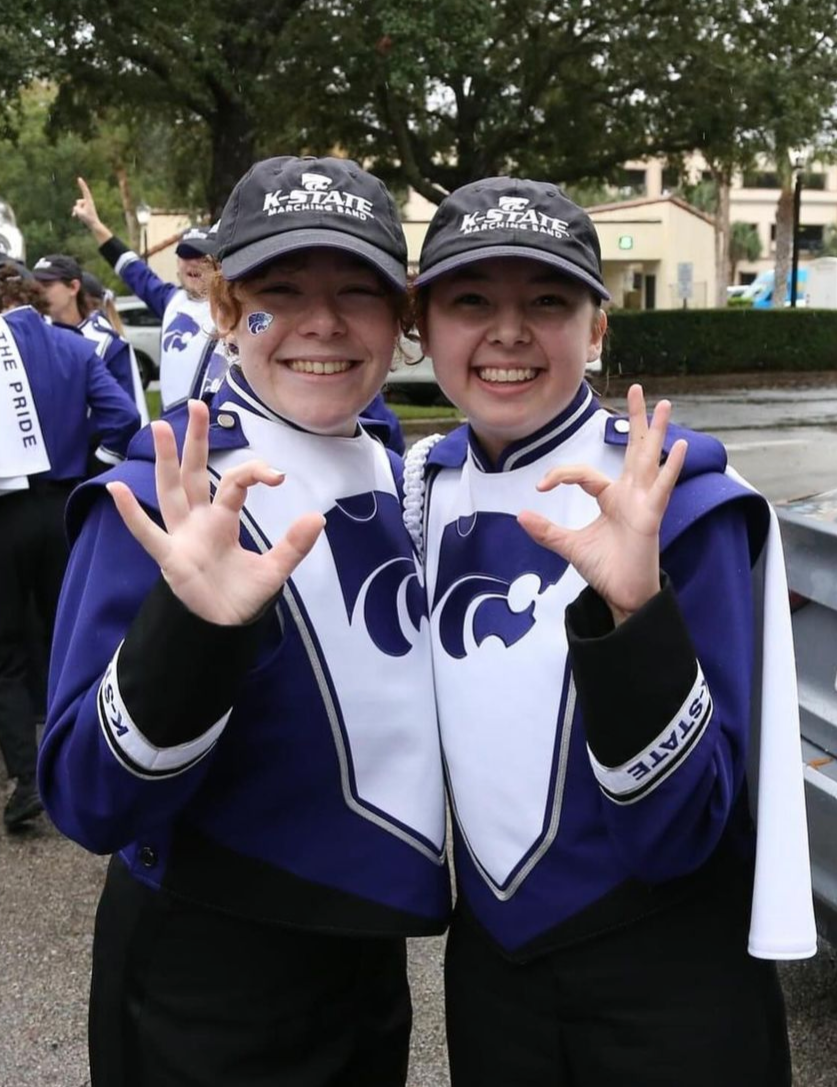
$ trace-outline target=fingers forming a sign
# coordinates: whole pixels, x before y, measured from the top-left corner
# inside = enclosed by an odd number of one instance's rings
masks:
[[[321,514],[307,513],[292,523],[285,536],[263,555],[240,546],[240,516],[249,488],[259,483],[274,487],[281,485],[285,475],[260,460],[250,460],[224,473],[212,501],[207,467],[209,420],[208,406],[199,401],[190,401],[188,425],[181,462],[178,457],[174,435],[169,424],[159,421],[152,424],[156,458],[155,471],[159,510],[165,527],[160,527],[143,509],[126,484],[117,481],[106,485],[128,530],[159,566],[171,589],[191,612],[206,620],[221,625],[245,624],[255,618],[275,597],[293,571],[313,547],[325,523]]]
[[[551,469],[537,486],[539,491],[549,491],[562,484],[579,486],[599,503],[599,516],[583,529],[568,529],[533,511],[523,511],[517,520],[535,541],[563,556],[608,604],[617,624],[635,611],[660,590],[659,535],[661,522],[684,461],[688,444],[682,439],[675,442],[664,458],[663,445],[671,413],[671,403],[664,399],[656,405],[649,425],[642,387],[634,384],[628,392],[629,436],[622,473],[615,481],[587,465],[569,465]]]

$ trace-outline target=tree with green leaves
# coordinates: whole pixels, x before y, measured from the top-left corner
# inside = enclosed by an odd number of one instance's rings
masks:
[[[41,40],[50,44],[43,61],[59,84],[52,128],[93,132],[103,109],[117,109],[136,133],[166,129],[170,138],[145,145],[151,160],[162,147],[160,170],[184,162],[192,191],[203,191],[206,210],[216,215],[234,182],[256,157],[285,153],[345,153],[355,156],[402,192],[409,186],[437,204],[451,189],[479,177],[511,172],[583,187],[613,179],[626,160],[702,150],[717,184],[719,229],[718,280],[722,291],[728,270],[728,213],[724,201],[733,172],[758,151],[777,151],[825,129],[837,82],[831,27],[834,0],[703,0],[695,5],[676,0],[440,0],[273,0],[257,7],[242,0],[210,0],[196,7],[185,0],[172,0],[163,12],[154,0],[82,0],[59,9],[47,0],[24,0],[46,5]]]
[[[188,0],[170,0],[163,8],[154,0],[82,0],[59,7],[44,0],[51,11],[52,73],[60,89],[53,113],[53,128],[67,126],[91,132],[102,109],[117,107],[154,126],[164,125],[177,136],[177,144],[190,160],[193,180],[199,180],[210,217],[217,217],[233,185],[254,160],[260,141],[273,140],[283,133],[283,111],[299,92],[301,71],[291,80],[282,70],[291,68],[285,31],[307,0],[275,0],[255,6],[247,0],[207,0],[197,5]]]
[[[95,135],[90,140],[71,131],[58,132],[52,140],[45,139],[44,128],[48,125],[55,98],[55,87],[35,82],[22,96],[18,110],[15,136],[0,139],[0,195],[12,204],[25,239],[29,264],[48,253],[65,252],[72,255],[111,286],[121,286],[121,280],[111,275],[109,267],[98,257],[96,245],[88,231],[71,217],[71,210],[78,195],[77,175],[88,178],[103,217],[135,246],[138,241],[134,228],[134,208],[138,199],[162,207],[178,207],[197,213],[197,209],[184,206],[184,190],[176,173],[167,172],[159,158],[168,144],[166,130],[143,129],[141,134],[134,133],[125,122],[108,115],[100,116]],[[146,140],[157,145],[145,147]]]
[[[756,4],[753,10],[754,34],[762,49],[763,60],[753,91],[766,105],[758,129],[760,148],[774,164],[780,186],[776,218],[776,257],[773,304],[783,306],[785,298],[783,285],[789,280],[793,237],[793,194],[796,171],[822,153],[831,154],[837,141],[837,43],[833,32],[834,6],[832,0],[776,0],[769,4]]]
[[[690,82],[691,94],[676,100],[675,107],[685,109],[704,134],[694,147],[701,150],[714,184],[715,203],[710,209],[716,221],[716,277],[719,305],[724,305],[730,264],[729,190],[733,176],[760,161],[773,163],[779,180],[780,191],[776,222],[776,283],[786,282],[790,261],[793,214],[793,176],[791,151],[802,146],[821,149],[834,147],[837,136],[834,111],[837,104],[837,47],[831,31],[834,14],[833,0],[759,0],[746,4],[700,5],[707,17]],[[679,128],[685,117],[672,122]]]
[[[436,0],[431,4],[408,3],[404,0],[314,0],[294,28],[300,39],[297,50],[320,93],[300,104],[301,129],[311,142],[338,144],[365,158],[384,176],[394,175],[437,204],[453,188],[479,177],[511,172],[572,183],[611,178],[628,158],[689,152],[707,141],[704,116],[692,113],[696,77],[707,88],[714,75],[715,46],[708,31],[726,6],[717,0],[687,6],[676,0],[529,0]],[[340,43],[340,56],[321,48],[320,34],[329,24]],[[722,72],[727,94],[735,84],[732,64]]]
[[[757,229],[753,224],[736,221],[731,224],[729,248],[729,257],[730,261],[729,276],[730,282],[734,283],[738,264],[743,261],[753,262],[760,259],[762,251],[761,242]]]

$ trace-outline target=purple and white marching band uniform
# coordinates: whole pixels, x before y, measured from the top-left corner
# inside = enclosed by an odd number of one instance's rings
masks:
[[[192,299],[184,289],[161,280],[140,257],[113,236],[100,247],[100,252],[135,294],[142,299],[153,313],[161,318],[160,388],[163,411],[167,411],[191,397],[201,397],[226,370],[228,363],[215,335],[208,299]]]
[[[21,306],[5,313],[3,372],[12,391],[14,381],[26,381],[32,406],[36,409],[47,467],[33,474],[40,480],[75,482],[84,477],[87,454],[87,406],[102,442],[96,454],[105,463],[116,464],[125,456],[128,444],[138,425],[137,409],[122,394],[92,344],[75,330],[50,325],[31,306]],[[13,429],[4,427],[0,450],[11,444]],[[17,361],[12,365],[11,351],[16,353]],[[11,474],[2,469],[0,476]]]
[[[97,353],[119,384],[136,405],[143,426],[149,422],[147,405],[137,362],[131,344],[117,333],[105,315],[99,310],[94,310],[78,327],[83,336],[95,344]]]
[[[507,956],[518,961],[601,934],[672,906],[733,867],[746,871],[752,864],[753,840],[745,781],[751,720],[751,689],[755,654],[751,573],[768,537],[769,508],[762,498],[726,474],[726,454],[719,441],[690,433],[688,457],[661,527],[661,562],[668,579],[662,593],[615,631],[608,608],[563,559],[533,542],[515,520],[528,507],[567,527],[582,527],[598,515],[597,503],[579,487],[563,486],[541,495],[534,487],[555,462],[588,464],[613,478],[621,473],[628,423],[605,412],[585,384],[568,407],[544,429],[508,446],[493,468],[466,426],[435,445],[427,458],[426,539],[427,582],[441,735],[455,820],[455,868],[463,909]],[[667,443],[684,433],[672,426]]]
[[[238,369],[233,367],[212,404],[209,467],[214,480],[233,465],[258,455],[288,473],[281,489],[251,488],[242,516],[242,541],[249,549],[264,550],[304,511],[322,511],[327,528],[261,620],[244,628],[216,627],[189,614],[163,585],[157,566],[132,539],[100,483],[122,478],[150,511],[156,511],[153,452],[148,431],[139,436],[126,465],[76,492],[69,512],[74,544],[55,633],[49,718],[40,758],[40,786],[48,810],[61,831],[96,853],[118,851],[136,880],[197,904],[247,918],[280,922],[315,931],[397,936],[442,931],[448,913],[449,883],[444,853],[444,800],[425,605],[411,544],[401,521],[398,470],[384,446],[361,430],[352,438],[317,437],[285,422],[256,398]],[[177,412],[169,420],[182,441],[186,412]]]
[[[0,316],[0,591],[0,745],[10,778],[17,778],[17,788],[3,815],[11,829],[41,811],[34,790],[36,754],[36,710],[30,692],[42,666],[28,625],[33,603],[48,645],[67,557],[63,507],[72,489],[88,472],[88,412],[100,443],[95,453],[102,467],[119,463],[140,423],[136,409],[108,371],[91,343],[77,332],[50,325],[31,305],[12,308]]]

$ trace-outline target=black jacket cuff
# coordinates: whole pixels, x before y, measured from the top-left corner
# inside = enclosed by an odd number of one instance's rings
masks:
[[[159,747],[170,747],[186,743],[203,735],[230,710],[242,679],[254,660],[272,608],[251,623],[243,626],[221,626],[201,619],[186,608],[161,577],[146,598],[122,645],[117,662],[117,678],[121,695],[134,723],[148,741]]]
[[[99,252],[108,262],[113,268],[121,256],[126,253],[131,251],[129,247],[117,237],[113,236],[99,247]]]
[[[620,767],[653,742],[679,712],[695,682],[698,668],[695,650],[668,577],[662,574],[662,590],[620,625],[615,627],[609,607],[593,589],[587,587],[568,608],[565,619],[571,663],[588,743],[593,756],[604,766]]]

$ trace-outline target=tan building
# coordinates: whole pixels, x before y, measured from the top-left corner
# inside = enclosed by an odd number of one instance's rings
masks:
[[[730,195],[730,221],[752,224],[758,233],[761,244],[761,256],[757,261],[739,263],[735,272],[736,283],[748,283],[759,273],[773,268],[775,264],[775,229],[776,209],[780,191],[774,164],[762,157],[750,171],[734,174]],[[801,265],[819,256],[829,227],[837,225],[837,165],[828,165],[815,160],[805,166],[801,195],[799,240]],[[619,195],[651,198],[667,195],[677,180],[661,160],[627,162],[624,169],[624,183]],[[709,175],[702,156],[696,153],[689,158],[688,169],[690,180],[694,183]]]
[[[604,281],[611,295],[613,307],[631,309],[705,308],[714,304],[715,291],[714,232],[713,220],[684,201],[672,196],[659,196],[595,206],[587,210],[596,227],[601,244]]]
[[[175,251],[176,243],[183,231],[191,225],[191,218],[185,213],[152,210],[150,220],[145,230],[145,237],[140,239],[140,255],[147,251],[149,266],[164,282],[177,283],[176,255]]]

